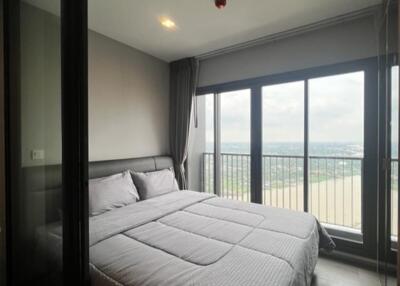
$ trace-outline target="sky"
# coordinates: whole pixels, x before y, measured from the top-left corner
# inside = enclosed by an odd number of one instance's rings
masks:
[[[223,93],[221,95],[221,142],[250,142],[250,89]]]
[[[310,142],[350,142],[363,143],[364,91],[364,72],[360,71],[341,75],[310,79],[309,84],[309,120]],[[263,139],[265,143],[286,142],[302,142],[304,129],[304,82],[300,81],[263,87],[262,91],[263,101]],[[241,90],[221,94],[221,142],[250,143],[250,90]],[[206,99],[206,133],[207,141],[212,141],[213,135],[213,99],[213,95]]]

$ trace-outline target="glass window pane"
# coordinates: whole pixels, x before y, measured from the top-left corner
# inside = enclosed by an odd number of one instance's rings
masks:
[[[311,79],[309,85],[309,211],[317,217],[320,221],[334,226],[351,228],[361,232],[362,177],[362,165],[364,154],[363,150],[364,114],[364,71],[350,73]]]
[[[197,126],[193,126],[196,124],[196,120],[192,120],[192,125],[189,144],[189,155],[188,159],[189,169],[189,188],[192,190],[196,190],[214,194],[214,94],[206,94],[208,95],[196,96],[196,105],[197,111],[193,114],[197,114]]]
[[[206,152],[204,156],[204,179],[205,177],[203,188],[204,191],[210,193],[215,193],[214,186],[214,176],[215,178],[214,169],[214,143],[215,145],[214,136],[214,94],[210,94],[205,96],[205,115],[204,113],[205,119],[205,150]]]
[[[221,124],[221,195],[223,197],[245,201],[250,201],[250,130],[251,126],[250,121],[250,112],[251,108],[250,101],[251,90],[247,89],[243,90],[222,93],[220,94]]]
[[[263,188],[263,204],[297,210],[303,210],[303,188],[304,140],[304,82],[300,81],[267,86],[263,87],[262,91],[263,109]]]
[[[398,104],[399,100],[399,68],[400,67],[396,66],[391,68],[391,106],[392,110],[391,131],[391,156],[392,160],[391,165],[391,233],[392,239],[397,241],[398,231],[398,190],[398,136],[399,128],[398,124],[399,114],[399,108]]]

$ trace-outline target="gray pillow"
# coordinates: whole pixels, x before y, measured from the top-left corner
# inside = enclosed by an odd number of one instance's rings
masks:
[[[89,180],[89,215],[93,216],[98,215],[107,211],[127,205],[135,202],[140,198],[134,185],[129,171],[125,171],[125,172],[106,177]]]
[[[134,182],[138,189],[141,199],[143,200],[158,196],[164,194],[175,191],[180,191],[174,175],[173,171],[169,169],[166,169],[158,171],[144,173],[138,172],[132,172],[132,177]]]

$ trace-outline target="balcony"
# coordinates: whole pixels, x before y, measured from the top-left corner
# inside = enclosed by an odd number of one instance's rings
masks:
[[[361,233],[362,183],[363,158],[353,157],[310,156],[309,161],[308,193],[309,201],[308,206],[310,211],[323,223],[339,227],[343,227]],[[263,155],[263,204],[271,206],[285,208],[302,211],[304,198],[304,175],[303,170],[304,156]],[[221,162],[221,180],[220,197],[250,202],[250,154],[244,154],[222,153],[220,158]],[[213,153],[203,153],[202,178],[202,191],[214,194],[214,158]],[[392,236],[397,238],[397,193],[398,179],[397,175],[398,161],[392,160],[391,170],[392,174],[391,185],[392,205],[391,212]]]

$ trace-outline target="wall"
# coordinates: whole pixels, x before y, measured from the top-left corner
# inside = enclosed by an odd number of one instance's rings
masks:
[[[169,69],[168,64],[144,53],[89,30],[89,160],[92,161],[165,154],[169,153]],[[22,43],[21,72],[21,102],[22,116],[21,120],[22,136],[22,166],[57,164],[61,159],[61,87],[60,38],[60,24],[58,18],[46,12],[25,4],[22,9],[21,39]],[[45,150],[44,160],[31,160],[31,150]]]
[[[168,64],[155,58],[96,33],[92,32],[89,35],[89,148],[91,161],[165,154],[169,154],[169,69]]]
[[[342,62],[369,57],[376,56],[377,52],[377,33],[375,27],[375,22],[373,16],[368,16],[363,18],[321,29],[305,33],[273,42],[202,60],[200,65],[199,86],[203,86],[268,75]]]
[[[59,19],[41,10],[35,8],[29,5],[22,5],[21,10],[21,130],[21,144],[22,152],[21,157],[23,166],[53,164],[60,162],[61,154],[61,78],[60,26]],[[45,150],[45,158],[42,160],[31,160],[31,150]]]

